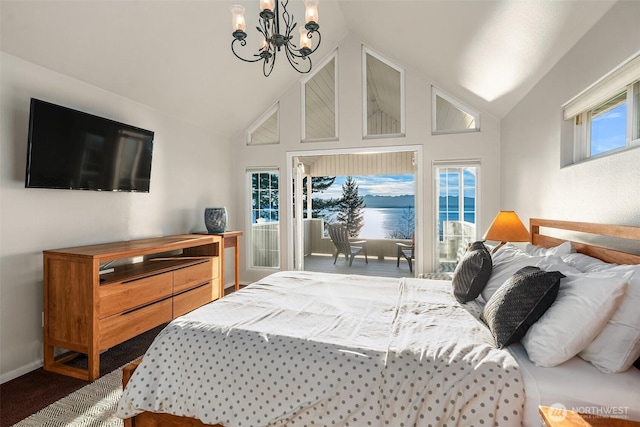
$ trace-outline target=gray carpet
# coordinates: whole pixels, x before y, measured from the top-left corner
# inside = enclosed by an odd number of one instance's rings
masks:
[[[83,426],[122,427],[124,421],[114,416],[118,400],[122,393],[122,369],[117,369],[90,384],[74,392],[14,425],[16,427],[34,427],[38,426],[57,427],[79,427]]]

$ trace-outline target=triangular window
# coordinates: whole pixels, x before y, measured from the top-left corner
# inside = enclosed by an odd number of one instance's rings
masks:
[[[249,129],[247,133],[247,145],[275,144],[279,143],[279,104],[277,104],[271,108],[256,121]]]
[[[364,108],[363,133],[364,137],[399,137],[404,136],[405,132],[404,70],[382,56],[363,46],[363,69],[364,75],[363,82]]]
[[[465,132],[474,132],[480,130],[480,114],[464,104],[438,89],[432,86],[432,134],[460,133]]]
[[[303,131],[302,140],[305,141],[333,140],[337,139],[337,90],[336,86],[337,52],[335,52],[326,63],[317,69],[314,74],[306,79],[302,83],[302,91],[304,111],[303,117]]]

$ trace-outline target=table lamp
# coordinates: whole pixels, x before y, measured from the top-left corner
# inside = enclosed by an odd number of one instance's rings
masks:
[[[508,242],[528,242],[530,238],[530,234],[514,211],[500,211],[494,219],[492,223],[483,237],[484,240],[497,241],[501,243],[493,249],[492,253],[494,252],[503,245]]]

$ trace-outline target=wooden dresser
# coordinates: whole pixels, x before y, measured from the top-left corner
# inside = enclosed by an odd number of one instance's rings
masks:
[[[175,235],[171,236],[43,251],[44,310],[43,315],[44,339],[44,369],[89,381],[99,378],[100,352],[186,313],[223,295],[220,279],[222,265],[219,261],[222,245],[220,236]],[[87,369],[68,366],[68,362],[79,354],[86,354],[88,358]],[[100,274],[101,265],[110,267],[105,274]]]

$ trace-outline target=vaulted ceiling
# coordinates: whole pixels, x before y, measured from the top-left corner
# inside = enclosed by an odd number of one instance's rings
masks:
[[[260,65],[240,62],[230,51],[231,33],[230,4],[239,3],[246,7],[247,31],[251,36],[258,11],[258,1],[197,0],[153,1],[125,0],[55,0],[1,0],[0,5],[0,47],[2,51],[123,96],[211,130],[225,138],[243,130],[302,77],[280,57],[270,78],[263,77]],[[539,80],[613,5],[614,1],[483,0],[479,1],[431,0],[322,0],[318,6],[323,43],[314,55],[317,61],[324,57],[346,37],[354,37],[405,67],[413,68],[456,97],[482,112],[502,119]],[[289,0],[293,14],[300,21],[305,9],[301,0]]]

